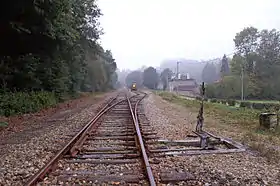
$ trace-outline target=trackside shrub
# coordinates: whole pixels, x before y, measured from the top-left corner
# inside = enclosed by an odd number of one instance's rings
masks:
[[[274,109],[278,111],[280,110],[280,105],[279,104],[275,104]]]
[[[197,95],[196,100],[201,101],[202,99],[202,98],[198,96]]]
[[[253,103],[252,106],[254,109],[261,110],[265,108],[265,104],[263,103]]]
[[[264,103],[264,108],[267,110],[279,110],[279,104],[275,103]]]
[[[240,107],[244,107],[249,108],[251,109],[252,107],[252,103],[250,102],[243,101],[240,103]]]
[[[228,105],[231,106],[235,106],[236,101],[232,99],[228,99],[230,100],[227,100]]]
[[[0,96],[0,115],[9,116],[17,114],[21,114],[35,112],[40,110],[41,109],[52,106],[56,105],[58,101],[54,93],[50,92],[45,92],[41,91],[39,92],[19,92],[13,93],[9,92],[1,93]]]
[[[210,102],[215,103],[217,103],[217,99],[214,98],[210,100]]]
[[[221,103],[226,105],[227,103],[227,101],[226,100],[222,100]]]

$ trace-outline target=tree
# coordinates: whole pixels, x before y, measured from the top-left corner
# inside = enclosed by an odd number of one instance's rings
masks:
[[[156,89],[157,87],[158,81],[159,79],[156,69],[152,67],[148,67],[148,68],[144,70],[143,75],[143,85],[147,87],[148,88],[152,89]]]
[[[206,86],[206,93],[207,97],[214,98],[212,97],[220,98],[224,99],[233,98],[237,99],[240,98],[241,88],[240,83],[240,79],[237,78],[239,77],[233,76],[225,76],[221,81],[221,82]]]
[[[55,92],[58,94],[65,94],[74,93],[80,91],[88,91],[103,90],[113,87],[115,77],[116,63],[110,51],[105,49],[97,43],[103,30],[99,27],[99,19],[101,12],[95,0],[79,0],[81,1],[68,0],[52,1],[48,0],[23,2],[19,0],[12,1],[5,1],[6,7],[1,6],[0,11],[2,12],[0,41],[1,39],[0,54],[0,76],[1,80],[0,89],[5,89],[5,91],[37,91],[41,90]]]
[[[221,70],[221,75],[224,76],[229,74],[230,70],[229,71],[228,57],[227,59],[226,55],[224,55],[221,62],[221,68],[220,72]]]
[[[139,87],[141,87],[143,83],[142,76],[142,72],[140,71],[133,71],[129,73],[126,77],[125,81],[127,86],[130,87],[132,86],[132,83],[137,83],[135,84]]]
[[[237,33],[234,39],[235,46],[238,51],[239,54],[243,56],[245,56],[249,54],[250,53],[255,52],[258,46],[258,42],[259,34],[258,29],[253,27],[246,27],[248,28],[244,28],[241,32]]]
[[[269,31],[267,30],[262,30],[260,33],[260,38],[259,45],[257,49],[257,53],[258,55],[254,65],[254,77],[258,84],[260,90],[262,90],[258,93],[270,99],[276,99],[279,94],[280,96],[280,87],[279,82],[280,80],[279,76],[280,68],[280,33],[274,29],[273,29]]]
[[[211,96],[223,98],[238,98],[240,93],[239,87],[241,87],[241,74],[243,70],[244,95],[250,99],[280,99],[280,83],[279,85],[280,77],[278,76],[280,69],[280,32],[274,29],[270,30],[263,30],[259,31],[255,27],[244,28],[241,32],[237,33],[234,40],[237,51],[230,62],[231,72],[223,78],[221,82],[208,86]]]
[[[171,79],[172,75],[173,72],[168,68],[167,68],[163,70],[160,75],[160,78],[163,84],[163,90],[167,90],[166,89],[168,85],[168,83]]]
[[[202,79],[205,83],[210,84],[208,83],[212,83],[214,82],[218,79],[215,65],[212,63],[207,63],[203,69],[202,74]]]
[[[258,43],[260,35],[257,29],[253,27],[246,27],[248,28],[244,28],[241,32],[237,33],[234,39],[235,46],[237,50],[237,54],[245,58],[246,63],[244,64],[243,64],[246,71],[250,74],[254,73],[253,72],[253,64],[256,57],[256,51],[258,47]]]

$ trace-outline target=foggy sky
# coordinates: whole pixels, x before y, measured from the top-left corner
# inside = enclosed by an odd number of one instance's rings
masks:
[[[280,13],[276,12],[280,10],[280,0],[177,0],[98,0],[98,3],[104,15],[100,18],[100,21],[105,33],[101,38],[102,45],[107,49],[111,49],[119,69],[127,68],[134,69],[141,67],[142,65],[151,66],[158,66],[162,60],[172,58],[181,58],[203,60],[212,59],[227,54],[232,53],[234,49],[233,39],[236,33],[240,31],[245,27],[252,26],[262,29],[280,28]]]

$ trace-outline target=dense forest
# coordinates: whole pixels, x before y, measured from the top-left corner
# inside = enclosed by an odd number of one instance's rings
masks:
[[[234,41],[236,50],[234,55],[231,59],[224,56],[221,63],[218,77],[217,75],[217,70],[210,62],[204,69],[203,79],[208,80],[207,93],[208,97],[212,98],[241,99],[242,85],[242,78],[243,80],[244,99],[271,99],[280,100],[280,86],[279,82],[280,78],[279,74],[280,70],[280,32],[274,29],[270,30],[259,30],[253,27],[243,28],[243,30],[235,35]]]
[[[116,63],[110,50],[105,50],[99,43],[100,36],[102,33],[102,29],[99,24],[99,18],[102,14],[95,0],[62,0],[58,1],[46,0],[24,1],[17,0],[15,1],[6,1],[5,6],[1,6],[1,30],[0,38],[1,42],[0,55],[0,107],[1,115],[10,115],[15,113],[30,112],[37,110],[46,106],[51,106],[64,99],[75,95],[80,92],[104,91],[113,88],[117,82]]]

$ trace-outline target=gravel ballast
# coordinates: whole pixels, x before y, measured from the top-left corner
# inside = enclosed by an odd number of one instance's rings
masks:
[[[152,167],[154,172],[159,172],[168,169],[175,169],[179,172],[181,171],[189,172],[195,176],[196,180],[188,183],[182,182],[181,185],[280,185],[280,165],[275,163],[274,164],[270,163],[263,157],[247,152],[242,153],[190,156],[171,157],[160,158],[159,164],[153,164]],[[197,113],[193,113],[189,109],[166,101],[156,95],[150,94],[148,98],[144,100],[145,109],[145,113],[149,120],[152,126],[158,134],[161,139],[178,140],[186,138],[188,134],[192,134],[192,132],[195,128]],[[230,135],[221,131],[212,131],[217,134]],[[205,123],[207,126],[207,120],[215,120],[207,117]],[[224,137],[233,137],[231,136],[221,136]]]
[[[98,112],[100,105],[104,105],[113,95],[117,94],[113,92],[96,97],[85,98],[85,102],[74,109],[65,110],[63,109],[58,112],[54,115],[45,118],[34,123],[30,123],[30,126],[23,130],[1,139],[0,168],[0,185],[24,185],[24,183],[50,160],[71,138],[74,135]]]

